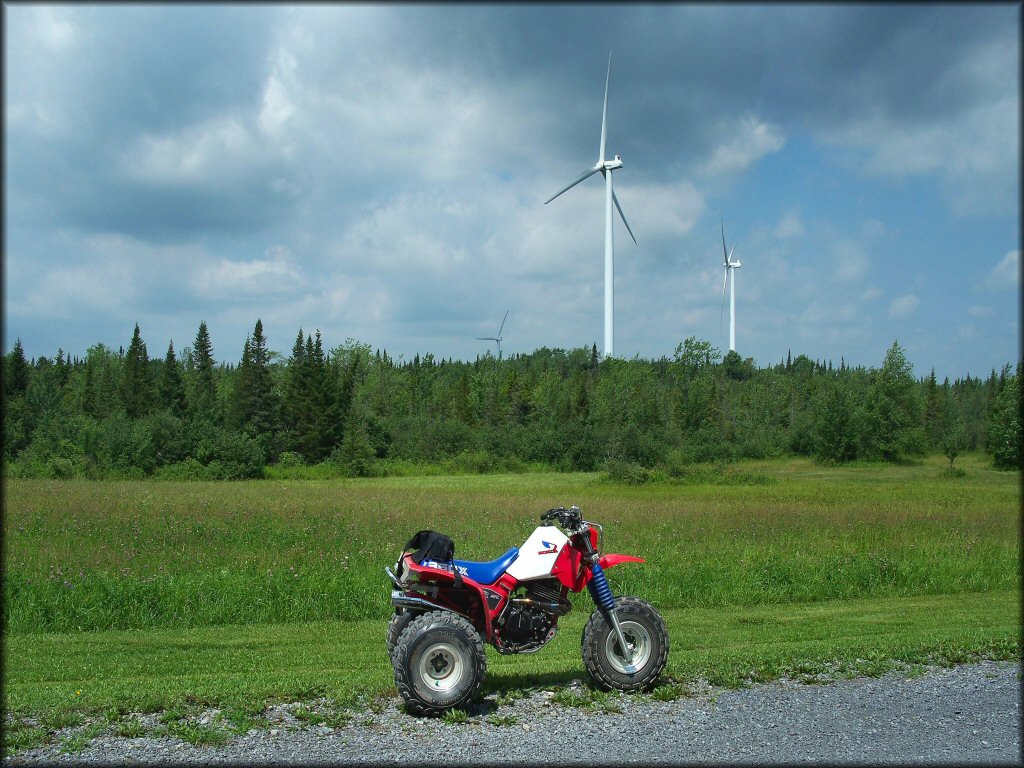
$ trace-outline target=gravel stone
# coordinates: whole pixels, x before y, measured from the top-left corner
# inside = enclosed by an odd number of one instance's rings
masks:
[[[290,714],[299,704],[279,705],[265,714],[275,726],[232,738],[226,745],[197,747],[173,738],[98,736],[82,751],[62,755],[56,743],[5,758],[5,765],[76,764],[198,764],[221,765],[317,764],[434,765],[467,764],[622,764],[751,763],[940,764],[1021,765],[1021,667],[1018,662],[985,662],[951,668],[932,667],[914,677],[897,671],[879,677],[805,683],[790,678],[733,691],[691,683],[689,696],[662,702],[647,696],[616,695],[587,709],[557,704],[551,690],[531,690],[525,697],[498,705],[493,691],[473,704],[464,723],[447,723],[437,718],[418,718],[404,714],[396,697],[379,710],[337,727],[304,725]],[[565,689],[582,694],[583,684],[573,680]]]

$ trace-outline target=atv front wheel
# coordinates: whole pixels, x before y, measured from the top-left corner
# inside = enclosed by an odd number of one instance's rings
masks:
[[[612,625],[600,609],[594,610],[583,632],[581,645],[584,667],[600,688],[624,691],[642,690],[651,687],[660,675],[667,661],[669,642],[667,628],[660,614],[648,603],[636,597],[620,597],[615,599],[616,613],[623,635],[632,653],[632,659],[628,662]]]
[[[435,716],[469,703],[479,691],[486,671],[486,659],[480,634],[467,619],[449,611],[438,611],[424,613],[412,619],[398,637],[393,656],[393,661],[396,685],[411,714]]]

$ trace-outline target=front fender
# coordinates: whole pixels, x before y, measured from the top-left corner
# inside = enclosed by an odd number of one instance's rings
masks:
[[[629,555],[619,554],[607,554],[600,557],[598,562],[603,570],[625,562],[631,562],[644,563],[645,559]]]

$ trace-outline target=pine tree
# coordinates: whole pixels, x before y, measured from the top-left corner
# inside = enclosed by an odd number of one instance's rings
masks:
[[[242,359],[236,374],[231,413],[233,425],[239,429],[243,429],[256,436],[270,436],[276,432],[275,415],[277,411],[273,398],[273,392],[268,351],[261,321],[258,318],[251,337],[247,337],[244,345]]]
[[[195,370],[192,382],[190,404],[193,416],[214,420],[216,413],[216,393],[214,379],[214,364],[211,339],[205,321],[201,321],[193,348],[193,355],[195,366]]]
[[[934,367],[925,383],[924,429],[927,442],[931,448],[936,449],[943,447],[944,435],[948,429],[944,412],[944,397],[937,383]]]
[[[988,438],[986,450],[993,456],[995,467],[1003,469],[1021,469],[1021,404],[1020,381],[1024,368],[1024,363],[1018,363],[1016,375],[1006,375],[1004,386],[997,397],[989,417]]]
[[[175,415],[180,416],[184,414],[186,407],[185,393],[180,364],[176,358],[173,346],[173,339],[169,344],[160,378],[159,389],[161,404]]]
[[[309,392],[309,371],[306,356],[303,330],[300,328],[288,363],[285,384],[285,397],[282,407],[284,445],[289,450],[304,454],[307,448],[306,431],[308,426],[305,417]]]
[[[827,392],[816,403],[814,423],[814,455],[820,460],[830,463],[843,463],[857,458],[857,439],[853,428],[852,407],[847,397],[844,382],[836,382],[828,386]]]
[[[347,475],[353,477],[365,477],[371,475],[375,454],[366,433],[365,421],[358,407],[352,407],[346,419],[344,426],[344,436],[338,449],[334,454],[334,461],[342,467]]]
[[[155,394],[146,345],[142,340],[139,327],[136,322],[131,343],[124,358],[119,389],[122,402],[129,418],[136,419],[145,415],[152,409],[155,399]]]
[[[27,391],[29,380],[30,367],[24,355],[22,344],[19,337],[8,357],[4,379],[4,392],[7,399],[23,394]]]
[[[472,425],[473,419],[470,406],[469,383],[469,377],[467,371],[463,368],[456,385],[454,393],[453,404],[453,416],[460,421],[468,425]]]

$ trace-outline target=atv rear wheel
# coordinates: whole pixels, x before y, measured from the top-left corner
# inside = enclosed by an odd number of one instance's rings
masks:
[[[600,609],[594,610],[583,632],[581,645],[584,667],[600,688],[624,691],[644,690],[652,686],[660,675],[667,661],[669,642],[667,628],[660,614],[648,603],[636,597],[620,597],[615,599],[616,615],[624,637],[632,652],[632,659],[628,663],[612,624]]]
[[[398,637],[392,657],[397,688],[405,701],[407,710],[412,714],[433,716],[468,704],[476,695],[481,687],[486,669],[486,659],[480,634],[467,619],[449,611],[438,610],[421,614],[412,619]]]

